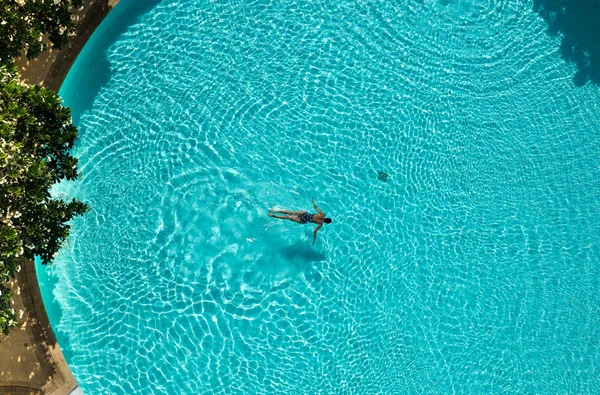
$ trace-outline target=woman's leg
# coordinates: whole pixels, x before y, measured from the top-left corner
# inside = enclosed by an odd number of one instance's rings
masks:
[[[269,209],[269,212],[280,213],[290,215],[300,215],[305,211],[295,211],[281,210]]]
[[[273,214],[268,214],[269,217],[273,217],[274,218],[288,220],[299,223],[304,223],[299,217],[295,215],[285,216],[281,216]]]

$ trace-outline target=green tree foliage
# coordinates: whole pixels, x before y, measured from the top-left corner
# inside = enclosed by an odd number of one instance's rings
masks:
[[[28,58],[34,58],[47,49],[50,43],[54,48],[61,49],[68,41],[68,35],[75,32],[75,25],[69,12],[70,7],[80,7],[83,0],[0,0],[0,64],[7,64],[22,54],[25,49]]]
[[[51,196],[49,190],[53,184],[62,180],[73,180],[77,178],[77,159],[69,154],[77,136],[77,128],[71,123],[70,110],[62,105],[56,92],[37,86],[29,86],[19,82],[15,69],[2,66],[0,70],[0,284],[13,277],[18,268],[20,258],[33,259],[37,254],[45,265],[52,260],[69,234],[68,222],[75,216],[83,214],[88,208],[85,204],[74,199],[68,202]],[[15,317],[10,308],[10,294],[4,285],[0,285],[0,330],[6,333],[9,327],[15,324]]]

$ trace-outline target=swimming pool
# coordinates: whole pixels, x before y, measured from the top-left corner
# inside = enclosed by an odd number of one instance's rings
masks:
[[[74,221],[73,234],[55,262],[41,277],[53,328],[76,377],[85,393],[138,394],[280,393],[594,393],[599,391],[600,336],[599,205],[600,187],[599,91],[593,81],[582,84],[577,64],[562,56],[563,32],[551,34],[537,2],[357,1],[232,2],[187,0],[145,3],[121,0],[82,52],[60,91],[81,131],[75,153],[80,159],[81,180],[58,185],[53,193],[76,197],[90,204],[94,211]],[[267,218],[269,207],[310,210],[312,197],[334,222],[324,226],[312,247],[312,227]]]

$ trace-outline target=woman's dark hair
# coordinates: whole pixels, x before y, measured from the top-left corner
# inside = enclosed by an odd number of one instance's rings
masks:
[[[324,222],[328,224],[332,222],[332,219],[330,218],[326,218],[325,217]]]

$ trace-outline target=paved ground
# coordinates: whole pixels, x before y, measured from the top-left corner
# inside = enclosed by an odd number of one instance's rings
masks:
[[[75,37],[72,37],[68,45],[60,51],[50,49],[33,60],[29,60],[25,57],[18,59],[16,63],[20,71],[21,77],[24,82],[31,84],[39,84],[45,87],[58,91],[58,90],[75,59],[93,32],[114,5],[118,4],[118,0],[84,0],[82,9],[73,11],[73,17],[77,24],[77,33]]]
[[[0,394],[46,394],[61,395],[70,393],[78,386],[56,341],[43,304],[33,262],[26,261],[15,279],[9,283],[13,293],[14,308],[19,319],[19,323],[8,336],[0,335]],[[22,79],[29,84],[38,84],[57,91],[75,59],[91,34],[118,0],[84,0],[83,8],[73,13],[78,26],[77,35],[71,39],[71,43],[60,51],[52,50],[31,61],[24,58],[17,60]]]
[[[40,294],[33,262],[25,261],[16,279],[10,284],[14,294],[14,308],[19,319],[19,325],[13,328],[9,336],[0,336],[0,394],[67,394],[77,387],[76,383],[57,343],[49,323]]]

